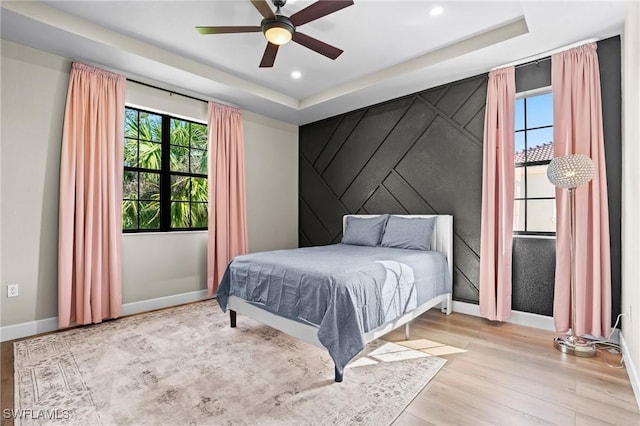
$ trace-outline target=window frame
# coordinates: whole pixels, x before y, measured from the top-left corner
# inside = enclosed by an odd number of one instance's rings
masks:
[[[524,99],[523,106],[523,128],[519,130],[515,129],[515,119],[514,122],[514,141],[517,134],[524,133],[524,144],[525,162],[516,163],[514,157],[514,169],[523,168],[524,192],[524,197],[516,197],[514,193],[514,209],[516,201],[524,201],[524,231],[512,229],[514,236],[528,236],[555,237],[556,232],[536,231],[531,231],[527,230],[528,218],[528,201],[535,200],[555,200],[557,197],[528,197],[527,167],[530,167],[550,164],[550,160],[536,161],[528,162],[526,158],[528,149],[527,138],[527,132],[533,130],[553,128],[555,124],[527,128],[527,98],[548,94],[552,94],[552,86],[547,86],[517,93],[515,99],[516,103],[519,99]]]
[[[161,117],[161,139],[159,143],[161,147],[161,164],[160,169],[149,169],[138,166],[130,166],[124,165],[124,149],[123,153],[123,186],[124,184],[124,174],[129,171],[138,173],[138,198],[134,201],[140,201],[140,183],[139,179],[140,173],[155,173],[159,175],[159,227],[151,229],[145,228],[140,228],[140,212],[138,208],[137,229],[124,229],[124,222],[122,229],[123,234],[203,231],[208,230],[208,226],[202,227],[187,227],[175,228],[171,227],[171,205],[172,201],[171,184],[171,176],[183,176],[191,178],[206,178],[208,186],[208,173],[195,173],[171,170],[171,147],[176,145],[171,145],[171,121],[176,120],[192,124],[203,125],[208,129],[208,123],[150,109],[146,109],[133,105],[125,104],[125,118],[126,120],[126,110],[136,110],[138,114],[143,113],[154,115]],[[194,148],[189,145],[188,165],[191,170],[191,148],[208,154],[208,149]],[[188,200],[189,205],[196,204],[205,204],[205,202]],[[123,132],[123,147],[127,139],[126,132]],[[139,145],[141,139],[138,134],[137,141]],[[126,200],[123,192],[122,203]]]

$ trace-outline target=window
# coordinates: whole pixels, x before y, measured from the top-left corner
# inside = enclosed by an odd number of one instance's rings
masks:
[[[127,107],[125,113],[123,201],[123,228],[124,232],[191,230],[206,229],[208,220],[207,149],[207,125],[133,108]]]
[[[555,188],[549,181],[546,174],[548,165],[553,157],[553,122],[552,93],[547,89],[543,92],[517,97],[515,108],[515,187],[514,210],[514,233],[519,234],[531,234],[554,235],[555,231]]]

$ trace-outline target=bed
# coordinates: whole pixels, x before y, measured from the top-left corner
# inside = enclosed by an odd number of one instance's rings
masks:
[[[450,314],[452,309],[453,217],[449,215],[346,215],[343,219],[343,240],[339,244],[255,253],[236,257],[229,264],[215,296],[223,311],[229,310],[231,327],[236,327],[236,313],[240,313],[306,342],[327,350],[334,361],[336,382],[342,381],[344,368],[368,343],[405,324],[408,339],[409,322],[430,309],[439,305],[443,313]],[[428,241],[416,242],[413,234]]]

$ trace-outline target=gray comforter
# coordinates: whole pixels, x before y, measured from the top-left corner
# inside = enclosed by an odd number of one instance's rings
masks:
[[[228,266],[217,292],[217,300],[222,310],[226,311],[228,296],[234,295],[275,314],[318,327],[318,339],[328,350],[340,375],[347,363],[364,348],[364,334],[412,309],[433,297],[451,292],[451,279],[445,257],[439,252],[336,244],[334,245],[254,253],[235,257]]]

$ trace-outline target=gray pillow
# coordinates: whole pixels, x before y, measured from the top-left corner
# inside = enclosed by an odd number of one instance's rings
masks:
[[[381,240],[385,225],[389,216],[387,215],[383,215],[372,218],[347,217],[344,234],[341,243],[346,244],[368,246],[378,246]]]
[[[382,240],[381,245],[387,247],[421,250],[430,250],[433,231],[435,225],[436,217],[426,218],[406,218],[395,216],[390,216],[387,223]]]

